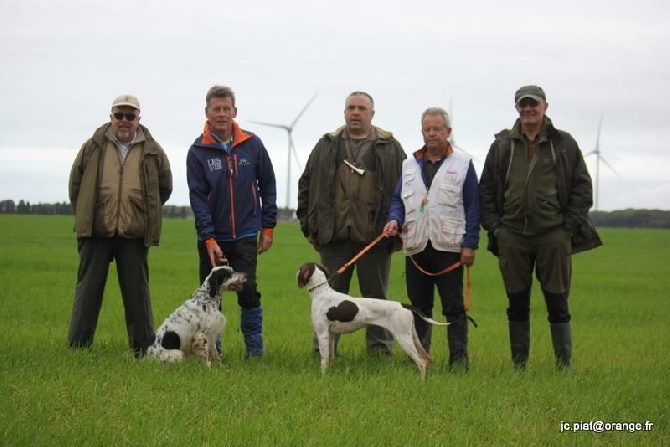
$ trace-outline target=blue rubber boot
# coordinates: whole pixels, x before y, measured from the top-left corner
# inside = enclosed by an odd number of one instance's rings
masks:
[[[262,307],[257,307],[255,308],[241,309],[241,318],[240,327],[243,335],[246,348],[245,357],[262,357],[264,349],[262,334]]]

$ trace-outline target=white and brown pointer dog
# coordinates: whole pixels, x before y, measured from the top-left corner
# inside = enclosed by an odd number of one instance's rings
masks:
[[[178,361],[192,355],[202,358],[207,366],[211,366],[211,359],[219,360],[220,356],[216,349],[215,342],[225,325],[226,320],[220,309],[221,295],[224,290],[231,290],[240,291],[247,278],[245,273],[236,272],[229,266],[214,267],[197,291],[169,316],[158,329],[155,334],[153,343],[147,350],[147,356],[163,361]]]
[[[425,379],[427,371],[432,361],[430,357],[422,346],[415,330],[413,312],[430,324],[445,326],[450,323],[440,323],[426,316],[411,306],[394,301],[370,298],[354,298],[334,290],[328,283],[328,271],[322,264],[306,263],[300,267],[297,273],[298,288],[308,287],[311,299],[311,316],[315,332],[318,338],[322,374],[334,359],[335,347],[335,334],[350,333],[372,324],[383,327],[392,333],[396,341],[415,362],[421,373],[421,378]]]

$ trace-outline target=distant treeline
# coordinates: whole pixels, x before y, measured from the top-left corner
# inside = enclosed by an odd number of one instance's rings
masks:
[[[70,203],[64,202],[31,204],[29,201],[20,200],[18,204],[12,200],[2,200],[0,203],[0,214],[22,214],[45,215],[73,215],[73,211]],[[193,218],[193,213],[190,206],[165,205],[163,208],[163,216],[167,218]],[[295,210],[289,209],[278,209],[278,216],[280,220],[295,220]]]
[[[593,211],[589,214],[594,224],[598,227],[643,228],[649,228],[666,229],[670,228],[670,211],[666,210],[644,209],[628,209],[612,211]],[[13,200],[1,200],[0,205],[0,214],[23,214],[46,215],[73,215],[72,209],[69,203],[44,203],[32,204],[28,201],[20,200],[17,205]],[[193,212],[189,206],[165,205],[163,209],[163,216],[167,218],[193,218]],[[279,220],[295,220],[295,210],[289,209],[279,209]]]

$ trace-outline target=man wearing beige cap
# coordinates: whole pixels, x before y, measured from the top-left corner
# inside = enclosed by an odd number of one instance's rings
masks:
[[[69,181],[69,195],[75,218],[75,230],[80,261],[67,343],[72,348],[90,347],[95,334],[110,262],[115,260],[124,308],[129,344],[136,356],[141,356],[153,339],[153,318],[149,287],[148,248],[159,244],[161,226],[162,206],[170,197],[172,190],[172,174],[167,156],[146,127],[140,125],[140,104],[135,96],[126,94],[118,97],[112,103],[110,121],[99,127],[80,149],[72,165]]]
[[[540,86],[528,85],[518,89],[515,94],[515,108],[519,115],[512,129],[505,129],[496,134],[487,156],[480,180],[480,199],[482,227],[489,232],[489,248],[497,257],[508,300],[507,312],[512,360],[515,367],[524,369],[528,360],[530,344],[530,300],[533,270],[539,280],[547,310],[557,368],[562,369],[570,368],[572,352],[571,317],[568,306],[572,269],[571,254],[595,248],[602,244],[588,217],[588,212],[592,204],[592,182],[578,144],[570,134],[556,128],[546,113],[548,106],[544,90]]]

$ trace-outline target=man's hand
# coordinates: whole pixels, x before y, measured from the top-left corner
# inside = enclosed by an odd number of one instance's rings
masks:
[[[212,267],[215,267],[219,265],[227,264],[228,262],[223,253],[221,249],[215,239],[211,238],[205,241],[206,250],[209,256],[210,262]]]
[[[462,247],[461,252],[461,257],[460,261],[462,265],[469,267],[470,267],[474,264],[475,258],[475,251],[473,248],[467,247]]]
[[[315,250],[318,251],[320,250],[320,246],[317,240],[312,237],[313,236],[308,236],[307,238],[308,242],[312,245]]]
[[[273,243],[273,228],[264,228],[261,232],[258,241],[257,248],[259,255],[269,250]]]
[[[395,220],[390,220],[392,221],[388,221],[384,227],[383,232],[388,234],[386,235],[390,237],[391,237],[399,235],[398,230],[398,222]]]

